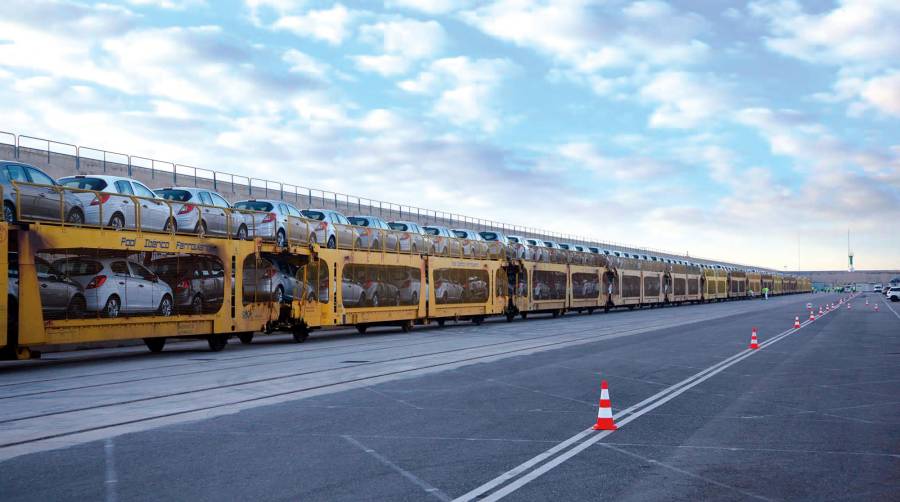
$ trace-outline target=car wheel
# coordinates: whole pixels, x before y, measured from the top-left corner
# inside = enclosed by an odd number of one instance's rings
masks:
[[[417,254],[417,247],[414,243],[411,248],[411,253],[413,254]]]
[[[448,303],[448,295],[446,291],[442,294],[439,304],[444,304]]]
[[[280,304],[283,303],[284,299],[284,290],[282,286],[278,286],[273,293],[273,300],[276,304]]]
[[[238,334],[238,337],[241,343],[246,345],[251,344],[252,340],[253,340],[254,334],[253,332],[244,332]]]
[[[164,295],[160,303],[157,311],[160,316],[167,317],[171,316],[173,308],[171,295]]]
[[[223,350],[227,346],[228,342],[228,334],[212,334],[207,337],[208,344],[210,351],[217,352]]]
[[[166,232],[173,232],[177,231],[177,225],[176,221],[172,218],[169,218],[164,226],[163,230]]]
[[[199,221],[194,230],[194,234],[195,233],[200,237],[204,237],[207,233],[207,226],[205,222],[206,221],[200,220],[202,221]]]
[[[242,225],[239,228],[236,236],[238,240],[248,240],[248,230],[246,226]]]
[[[115,295],[111,295],[108,299],[104,307],[102,312],[105,317],[111,318],[115,318],[119,316],[121,308],[121,304],[120,299]]]
[[[144,338],[143,340],[148,349],[153,353],[158,353],[162,351],[164,347],[166,342],[166,338],[162,337],[156,338]]]
[[[287,243],[286,235],[284,231],[285,230],[278,230],[276,234],[276,245],[280,247],[286,247]],[[314,241],[314,236],[313,239]]]
[[[14,207],[11,203],[7,202],[4,205],[4,221],[10,224],[16,224],[16,211]]]
[[[328,239],[327,244],[327,248],[334,249],[336,248],[336,241],[334,236],[330,236]]]
[[[411,297],[411,305],[418,306],[419,303],[418,294],[414,293]]]
[[[202,314],[204,310],[203,305],[203,301],[202,296],[198,294],[193,298],[191,302],[190,311],[193,315],[197,315]]]
[[[371,249],[376,250],[380,250],[380,244],[378,240],[374,240],[372,244]]]
[[[379,294],[375,293],[370,300],[369,303],[371,307],[378,307],[379,305],[379,300],[378,295]]]
[[[122,230],[125,226],[125,220],[123,214],[117,213],[110,218],[108,226],[116,230]]]
[[[362,243],[361,239],[356,239],[354,247],[354,249],[362,249]]]
[[[86,308],[86,301],[84,297],[80,295],[75,295],[71,299],[67,308],[67,319],[79,318],[83,315]]]
[[[85,220],[83,214],[81,210],[77,208],[71,210],[67,218],[67,223],[78,225],[83,225]]]

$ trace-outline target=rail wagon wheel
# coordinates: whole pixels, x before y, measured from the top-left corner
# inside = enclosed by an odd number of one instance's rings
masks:
[[[120,213],[116,213],[110,218],[108,226],[116,230],[124,229],[125,225],[125,221],[124,216]]]
[[[472,318],[471,322],[475,325],[480,325],[483,323],[484,319],[484,317],[480,316],[476,316]]]
[[[297,343],[303,343],[308,339],[309,335],[309,331],[307,327],[303,324],[293,327],[292,334],[293,340]]]
[[[413,329],[413,322],[410,320],[406,321],[405,321],[401,324],[401,328],[402,332],[407,333],[411,332]]]
[[[359,334],[365,334],[367,330],[368,326],[360,324],[361,325],[356,325],[356,328]]]
[[[254,333],[252,332],[243,332],[238,334],[238,337],[241,343],[246,345],[251,343],[254,337]]]
[[[442,328],[445,326],[445,319],[438,319],[437,322],[438,326]]]
[[[165,345],[166,341],[166,337],[159,337],[155,338],[144,338],[143,340],[148,349],[153,353],[158,353],[162,351]]]
[[[121,306],[121,302],[118,296],[112,294],[108,299],[102,311],[102,312],[105,317],[114,318],[118,317],[120,312]]]
[[[210,334],[207,338],[209,349],[214,352],[217,352],[222,350],[227,346],[228,342],[228,334]]]

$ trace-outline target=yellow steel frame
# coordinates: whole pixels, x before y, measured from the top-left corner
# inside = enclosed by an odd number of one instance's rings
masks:
[[[596,308],[605,306],[606,302],[606,291],[602,291],[602,280],[607,269],[603,267],[584,265],[569,265],[568,294],[570,301],[570,306],[574,308]],[[573,275],[577,273],[596,274],[599,286],[599,290],[595,298],[575,298]]]
[[[539,271],[563,272],[566,276],[566,291],[571,291],[571,276],[569,273],[569,265],[564,264],[537,262],[527,262],[528,282],[529,292],[526,311],[566,310],[568,302],[567,298],[546,300],[534,300],[534,272]],[[566,297],[570,297],[569,293]]]
[[[503,314],[506,304],[506,297],[496,295],[496,271],[502,268],[503,262],[499,260],[464,258],[455,258],[435,256],[427,256],[428,282],[428,308],[427,315],[429,319],[477,317]],[[486,302],[438,305],[436,301],[434,283],[434,270],[442,268],[454,268],[481,269],[486,271],[488,276],[488,293]]]

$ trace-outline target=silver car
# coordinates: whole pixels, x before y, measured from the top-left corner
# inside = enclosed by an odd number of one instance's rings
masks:
[[[157,195],[171,202],[176,221],[176,231],[194,233],[201,235],[230,236],[240,239],[248,239],[249,231],[242,214],[234,210],[229,202],[218,193],[203,189],[192,187],[168,187],[154,190]]]
[[[529,238],[524,240],[528,246],[532,254],[534,260],[539,261],[547,261],[550,255],[546,248],[544,242],[540,240],[532,238]]]
[[[64,187],[101,192],[98,196],[90,192],[72,192],[84,203],[86,224],[99,226],[103,225],[118,229],[137,229],[137,217],[140,216],[141,229],[151,231],[170,231],[174,222],[174,214],[164,199],[153,192],[139,181],[125,177],[101,175],[77,175],[58,179],[58,183]],[[108,194],[122,194],[117,196]]]
[[[390,228],[387,222],[378,217],[366,215],[356,215],[348,218],[351,224],[360,227],[357,231],[363,248],[378,250],[383,249],[389,251],[397,250],[400,242],[400,234]]]
[[[243,289],[244,303],[261,302],[288,303],[300,294],[300,283],[296,276],[297,268],[270,255],[262,255],[254,268],[252,260],[246,261],[243,271]]]
[[[435,254],[440,255],[448,255],[457,256],[461,254],[462,250],[462,243],[449,228],[435,225],[427,225],[422,227],[425,232],[430,235],[432,240]]]
[[[78,318],[84,314],[86,302],[83,287],[63,273],[55,269],[45,260],[35,255],[34,260],[42,310],[45,319],[62,318]],[[13,300],[9,304],[9,309],[18,309],[19,278],[18,253],[11,251],[8,255],[9,260],[8,281],[8,299]]]
[[[0,183],[3,189],[4,220],[11,223],[16,223],[21,215],[22,220],[39,220],[59,222],[61,217],[65,218],[66,222],[74,224],[83,224],[85,220],[85,209],[81,200],[72,193],[62,190],[58,183],[40,169],[23,163],[0,161]],[[63,215],[60,211],[60,201],[61,197],[63,201]],[[14,186],[12,182],[29,184]],[[42,186],[28,185],[35,184]]]
[[[404,252],[419,253],[426,253],[430,252],[430,239],[426,239],[426,232],[416,222],[408,221],[391,221],[389,224],[390,228],[399,232],[403,232],[400,237],[400,251]]]
[[[508,245],[516,249],[515,255],[523,259],[529,260],[533,259],[534,254],[530,245],[529,245],[524,237],[515,235],[508,235],[507,238],[509,244]]]
[[[170,316],[173,311],[172,289],[155,274],[142,265],[123,258],[107,258],[75,257],[60,259],[53,263],[53,267],[70,277],[83,286],[86,299],[86,311],[97,312],[106,317],[117,317],[123,314],[142,313],[156,313],[162,316]]]
[[[311,238],[311,243],[325,243],[327,248],[349,248],[352,246],[358,248],[362,247],[362,242],[358,237],[348,218],[338,211],[323,209],[307,209],[302,211],[303,215],[312,220],[316,220],[313,233]],[[314,235],[315,240],[312,239]]]
[[[302,214],[301,210],[286,202],[272,199],[252,199],[235,202],[234,209],[242,210],[243,219],[248,228],[251,237],[260,237],[267,240],[274,240],[278,246],[283,247],[290,241],[308,242],[313,228],[308,219]]]
[[[481,235],[473,230],[465,229],[450,229],[457,238],[464,239],[463,244],[463,255],[468,256],[473,256],[477,254],[481,254],[486,247],[479,244],[479,241],[484,241]]]

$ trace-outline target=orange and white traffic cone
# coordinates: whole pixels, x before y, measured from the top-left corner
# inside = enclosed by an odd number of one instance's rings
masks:
[[[848,302],[847,305],[847,309],[850,310],[852,309],[852,304]]]
[[[865,305],[869,305],[869,301],[867,296],[865,300]]]
[[[813,311],[811,309],[810,311],[809,320],[812,321],[816,320],[815,319],[815,316]]]
[[[822,316],[824,313],[822,306],[819,306],[819,316]]]
[[[877,312],[879,311],[879,307],[877,303],[875,304],[874,305],[874,311]]]
[[[618,427],[614,423],[609,395],[607,380],[603,380],[601,383],[601,396],[599,402],[598,416],[596,424],[593,426],[593,430],[617,430]]]
[[[795,316],[795,319],[793,327],[794,329],[798,329],[801,327],[799,319],[799,316]]]
[[[757,335],[757,328],[753,326],[751,334],[751,340],[748,348],[752,350],[760,349],[759,348],[759,347]]]

